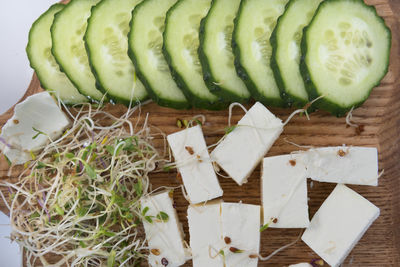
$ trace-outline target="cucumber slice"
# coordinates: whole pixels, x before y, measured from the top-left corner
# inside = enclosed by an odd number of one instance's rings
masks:
[[[199,31],[201,19],[205,17],[210,8],[211,0],[180,0],[167,12],[166,19],[165,30],[163,36],[164,40],[163,47],[163,52],[172,73],[173,77],[186,96],[195,107],[210,109],[222,109],[227,105],[218,97],[210,93],[204,81],[200,61],[197,53],[199,45]]]
[[[199,56],[202,66],[204,79],[211,92],[225,99],[238,102],[244,102],[249,100],[250,94],[242,80],[237,75],[234,65],[234,57],[231,44],[234,24],[233,21],[236,16],[240,4],[240,0],[213,0],[210,10],[205,18],[201,21]]]
[[[84,38],[93,74],[95,75],[98,86],[101,90],[107,93],[114,101],[123,103],[127,105],[145,100],[148,95],[142,83],[136,77],[134,66],[128,55],[128,40],[127,36],[130,29],[129,25],[130,23],[132,10],[142,1],[139,0],[103,0],[92,8],[92,13],[88,21],[88,26]]]
[[[288,0],[242,0],[235,22],[232,44],[235,56],[235,64],[238,74],[246,84],[253,97],[265,105],[276,106],[283,106],[286,104],[281,97],[270,64],[272,49],[269,40],[272,32],[276,25],[278,17],[283,13]]]
[[[35,70],[42,87],[46,90],[51,91],[62,101],[67,104],[74,104],[86,102],[88,99],[81,95],[64,73],[61,72],[59,66],[51,53],[52,41],[51,39],[50,28],[53,22],[55,14],[64,8],[64,4],[54,4],[34,22],[30,30],[28,44],[26,49],[28,58],[29,58],[31,67]]]
[[[274,76],[282,96],[289,106],[293,106],[301,107],[307,104],[309,100],[307,92],[300,71],[300,62],[301,52],[300,45],[303,34],[304,27],[309,24],[315,12],[322,0],[292,0],[287,5],[284,14],[278,19],[278,23],[271,36],[270,42],[272,47],[271,67],[274,73]]]
[[[95,79],[91,71],[83,39],[83,36],[86,30],[87,24],[87,20],[90,15],[92,6],[93,6],[101,0],[72,0],[64,9],[56,14],[51,30],[52,44],[52,52],[57,62],[63,71],[80,92],[94,101],[102,101],[103,94],[96,88]]]
[[[134,10],[132,14],[131,26],[131,30],[128,37],[129,47],[129,54],[135,66],[139,78],[145,86],[153,101],[162,106],[170,107],[178,109],[190,108],[190,104],[182,92],[173,79],[168,67],[168,65],[162,53],[162,48],[163,40],[162,33],[164,29],[165,16],[170,7],[175,4],[178,0],[148,0],[139,4]]]
[[[373,87],[377,86],[388,71],[389,59],[391,44],[391,33],[382,18],[378,16],[374,7],[366,5],[362,0],[327,0],[322,2],[310,24],[305,30],[302,42],[302,48],[303,58],[301,64],[301,71],[311,100],[319,96],[325,96],[320,100],[316,102],[316,106],[338,116],[342,116],[353,107],[358,107],[367,99]]]

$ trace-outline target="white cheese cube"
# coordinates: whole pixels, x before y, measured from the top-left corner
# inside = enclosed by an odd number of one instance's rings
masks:
[[[223,192],[220,186],[209,156],[206,144],[201,127],[198,125],[170,135],[167,138],[183,181],[186,190],[191,203],[195,204],[203,202],[222,196]]]
[[[14,114],[7,122],[2,129],[0,136],[0,149],[8,158],[13,164],[22,164],[32,159],[30,151],[35,152],[42,148],[49,142],[49,138],[53,140],[59,137],[70,123],[68,119],[48,92],[43,92],[31,96],[22,102],[16,105],[14,109]],[[46,133],[37,135],[38,131]]]
[[[307,263],[297,263],[299,264],[294,264],[288,266],[290,267],[313,267],[311,264]]]
[[[247,182],[248,177],[268,151],[273,144],[278,138],[283,130],[283,125],[281,120],[277,118],[265,107],[261,103],[257,102],[238,123],[237,127],[230,133],[224,139],[212,152],[211,157],[222,169],[240,185]]]
[[[307,189],[307,172],[305,164],[305,157],[301,154],[292,154],[265,158],[263,161],[262,178],[262,200],[264,220],[264,224],[269,224],[269,227],[282,228],[306,228],[309,224]]]
[[[239,266],[244,267],[257,267],[258,263],[258,257],[260,245],[260,206],[238,203],[221,203],[222,211],[222,226],[223,238],[228,249],[225,249],[226,267],[235,267]],[[233,252],[233,250],[238,249],[240,253]]]
[[[312,149],[306,152],[308,159],[308,175],[311,179],[322,182],[352,184],[378,186],[378,156],[376,148],[362,147],[342,147],[327,147]]]
[[[184,244],[182,227],[178,219],[176,210],[173,207],[173,201],[170,196],[170,192],[166,191],[155,195],[145,197],[141,199],[142,213],[149,218],[152,222],[145,220],[143,223],[150,252],[148,259],[150,266],[163,266],[163,262],[168,262],[168,266],[181,266],[187,261],[187,252],[184,247]],[[147,211],[143,212],[145,208]]]
[[[325,201],[311,220],[310,226],[306,230],[301,239],[324,260],[331,266],[339,266],[344,260],[363,235],[379,215],[379,208],[374,205],[357,193],[344,185],[339,184]]]
[[[221,209],[221,202],[220,202],[205,205],[189,206],[188,211],[188,219],[190,238],[190,245],[192,252],[193,267],[224,267],[223,256],[218,252],[225,247],[222,238]]]

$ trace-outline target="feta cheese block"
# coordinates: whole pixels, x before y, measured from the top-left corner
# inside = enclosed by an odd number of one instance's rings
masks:
[[[281,120],[275,116],[265,107],[261,103],[257,102],[253,106],[239,122],[237,126],[232,130],[214,150],[211,155],[212,160],[216,162],[224,171],[240,185],[247,182],[248,177],[265,155],[283,131],[283,124]]]
[[[192,250],[193,263],[193,267],[235,267],[239,266],[244,267],[256,267],[258,263],[258,258],[260,243],[260,206],[238,203],[215,202],[205,205],[191,205],[188,209],[188,216],[190,239],[190,246]]]
[[[28,97],[28,98],[14,107],[14,114],[3,127],[0,136],[0,149],[13,164],[22,164],[32,159],[31,153],[39,150],[45,146],[49,141],[49,139],[53,140],[59,137],[69,125],[70,123],[67,117],[59,107],[53,98],[48,92],[43,92]],[[38,134],[39,131],[45,134]]]
[[[221,202],[219,201],[215,203],[204,205],[193,205],[189,206],[187,215],[189,227],[190,239],[190,245],[192,252],[193,267],[224,267],[223,256],[218,252],[226,246],[222,239],[221,206]]]
[[[260,206],[238,203],[221,203],[222,225],[222,230],[224,242],[226,243],[227,249],[225,249],[225,255],[226,267],[235,267],[239,266],[244,267],[257,267],[258,263],[258,257],[260,245],[260,212],[261,214]]]
[[[313,267],[311,264],[307,263],[297,263],[299,264],[294,264],[288,266],[290,267]]]
[[[308,159],[308,175],[311,179],[322,182],[337,183],[378,186],[378,156],[376,148],[364,147],[343,147],[327,147],[311,149],[306,152]]]
[[[364,234],[367,230],[380,214],[379,208],[374,205],[357,193],[344,185],[339,184],[321,206],[312,219],[309,227],[307,228],[302,236],[302,240],[325,261],[332,266],[340,266],[341,264]]]
[[[220,186],[212,164],[210,158],[202,130],[200,126],[195,126],[176,133],[172,134],[167,137],[169,145],[173,153],[178,170],[180,173],[189,199],[192,205],[203,202],[222,196],[223,192]]]
[[[262,184],[262,202],[263,208],[264,224],[269,224],[269,227],[282,228],[303,228],[308,227],[309,223],[307,188],[307,173],[304,154],[290,154],[279,156],[264,158],[263,162],[261,182]]]
[[[170,196],[170,192],[166,191],[158,194],[141,198],[141,205],[143,216],[149,216],[151,223],[145,219],[143,221],[146,237],[150,251],[148,260],[150,266],[163,266],[162,261],[165,258],[168,262],[168,266],[180,266],[184,264],[188,258],[187,252],[184,246],[183,234],[182,227],[178,219],[177,213],[173,206],[173,200]]]

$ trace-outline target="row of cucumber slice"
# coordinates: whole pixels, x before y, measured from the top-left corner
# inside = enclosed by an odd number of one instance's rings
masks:
[[[180,109],[195,107],[209,109],[222,109],[232,102],[246,102],[253,98],[268,106],[303,106],[315,98],[322,97],[314,105],[340,117],[353,107],[360,106],[368,97],[372,88],[378,85],[388,70],[391,41],[391,34],[383,19],[377,15],[375,8],[367,5],[361,0],[147,0],[71,0],[68,5],[55,4],[35,22],[31,28],[27,50],[30,61],[45,89],[55,91],[59,98],[68,104],[79,103],[85,100],[96,101],[108,100],[128,104],[142,101],[150,97],[160,105]]]

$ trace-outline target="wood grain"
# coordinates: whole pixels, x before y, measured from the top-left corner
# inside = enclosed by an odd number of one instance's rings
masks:
[[[400,155],[399,139],[400,135],[400,91],[399,86],[400,56],[399,43],[400,23],[399,19],[400,1],[396,0],[367,0],[368,4],[375,5],[380,15],[384,17],[393,34],[390,69],[380,86],[374,89],[370,97],[362,107],[354,111],[353,115],[356,122],[365,125],[365,131],[358,136],[353,128],[346,128],[345,119],[333,117],[326,113],[321,111],[311,114],[311,120],[307,121],[305,117],[296,117],[287,125],[282,135],[269,152],[267,156],[289,153],[298,149],[284,140],[288,140],[301,145],[326,146],[335,145],[373,146],[378,148],[380,169],[385,171],[379,182],[379,187],[350,186],[355,190],[367,198],[381,209],[381,215],[368,231],[346,260],[343,266],[400,266],[400,168],[398,162]],[[158,127],[168,134],[177,131],[176,118],[190,118],[195,115],[202,114],[206,115],[207,121],[203,128],[208,145],[214,143],[222,136],[221,132],[227,124],[227,110],[218,112],[199,110],[180,111],[159,107],[154,104],[150,104],[142,108],[142,113],[150,112],[150,123]],[[252,204],[260,204],[260,172],[258,168],[252,175],[248,183],[241,187],[237,186],[231,179],[220,179],[221,185],[224,191],[224,201],[240,201]],[[319,257],[302,242],[298,242],[296,245],[276,255],[269,262],[260,262],[259,266],[286,266],[290,264],[301,262],[306,262]],[[282,229],[269,229],[262,233],[261,254],[267,254],[297,238],[300,230]],[[332,184],[313,182],[313,187],[309,186],[310,212],[311,218],[334,187]],[[178,185],[175,172],[154,175],[150,178],[154,188],[163,185],[174,186]],[[176,192],[175,198],[180,219],[183,223],[187,241],[188,239],[188,228],[186,216],[187,203],[180,192]],[[24,98],[41,90],[35,74]],[[293,110],[272,108],[271,111],[282,119],[286,119]],[[1,158],[0,163],[0,179],[11,179],[7,175],[8,167],[7,163]],[[108,105],[107,110],[116,114],[121,114],[125,111],[125,107]],[[12,109],[0,116],[0,123],[2,126],[12,114]],[[235,110],[233,119],[235,123],[243,115],[241,111]],[[4,205],[0,205],[1,210],[6,211]],[[190,262],[185,266],[191,266]]]

